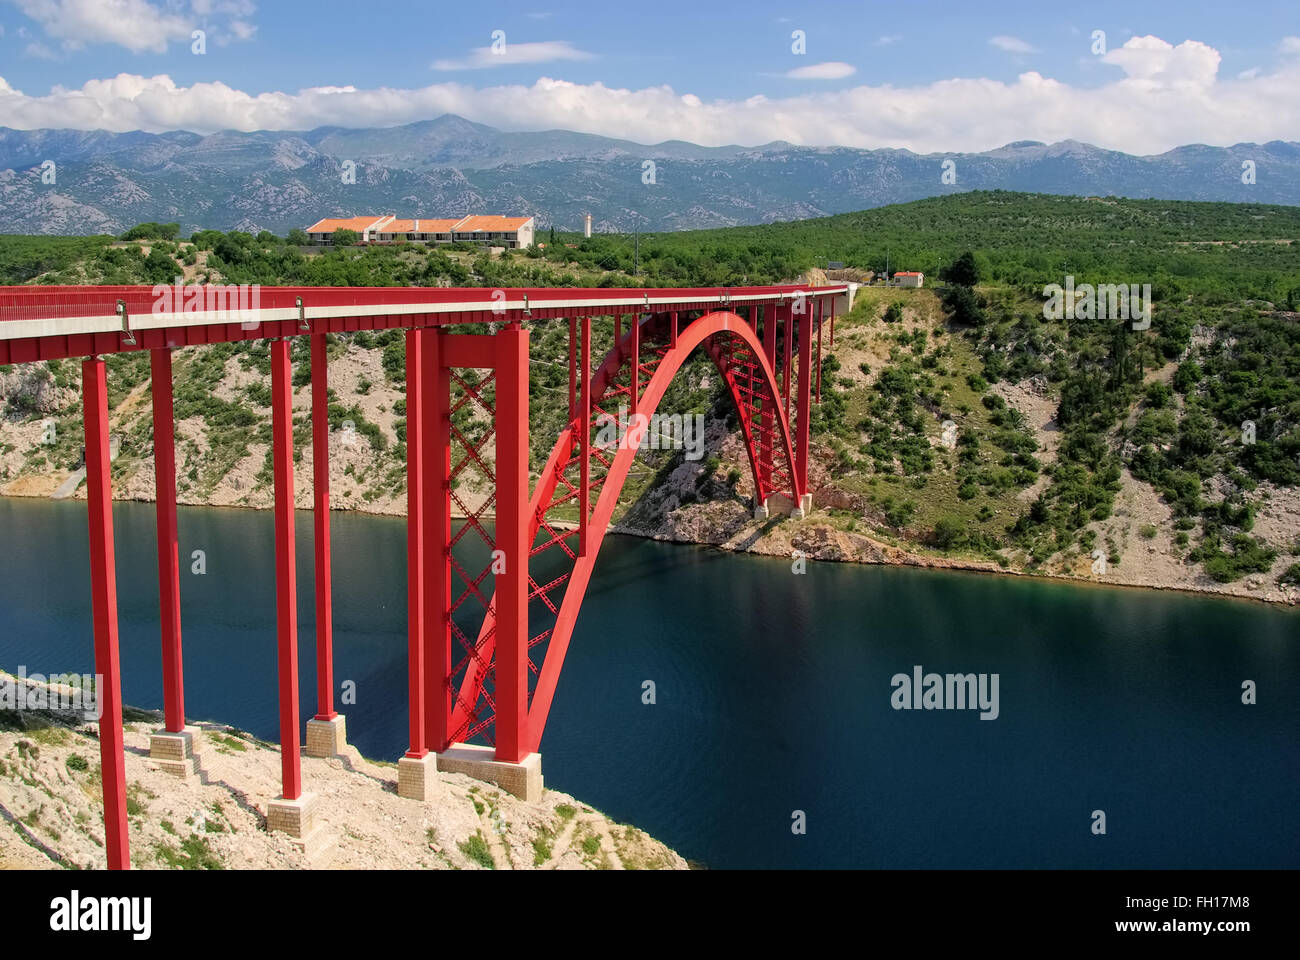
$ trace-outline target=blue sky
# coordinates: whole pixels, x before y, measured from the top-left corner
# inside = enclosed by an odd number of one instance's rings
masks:
[[[702,142],[798,142],[940,149],[991,147],[1011,139],[1081,138],[1141,153],[1177,143],[1300,138],[1294,71],[1300,68],[1300,3],[1094,2],[1066,7],[1046,2],[697,2],[538,3],[433,3],[387,0],[0,0],[0,124],[150,129],[299,128],[326,123],[379,126],[425,118],[448,109],[497,126],[517,129],[562,126],[650,142],[675,136]],[[189,31],[206,29],[206,53],[193,55]],[[996,111],[984,134],[966,114]],[[1106,56],[1093,53],[1094,30],[1105,30]],[[504,35],[504,56],[491,53],[494,30]],[[804,31],[806,53],[792,52],[795,30]],[[356,87],[356,94],[330,96],[319,88]]]

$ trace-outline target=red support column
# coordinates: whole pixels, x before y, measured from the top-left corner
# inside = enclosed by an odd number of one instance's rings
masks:
[[[107,866],[111,870],[130,868],[120,676],[114,543],[111,496],[109,431],[105,364],[101,358],[89,358],[83,362],[83,410],[95,663],[98,682],[96,692],[101,713],[99,732]]]
[[[576,382],[577,360],[577,317],[569,317],[569,423],[573,422],[576,411]]]
[[[775,374],[777,357],[776,353],[779,307],[775,304],[769,304],[763,308],[763,337],[764,353]]]
[[[591,392],[592,365],[591,356],[591,316],[582,317],[581,358],[581,390],[578,426],[580,453],[579,526],[579,551],[584,557],[588,551],[588,527],[590,512],[590,420],[592,403]]]
[[[760,480],[764,489],[757,492],[756,506],[761,506],[766,494],[772,483],[772,468],[775,457],[775,399],[763,396],[760,421],[763,452],[760,461]],[[776,309],[773,304],[763,307],[763,340],[764,354],[770,366],[775,370],[776,334]]]
[[[830,303],[830,323],[829,338],[830,346],[834,347],[835,337],[835,298],[831,298]]]
[[[407,535],[408,673],[409,748],[405,757],[419,759],[426,756],[425,679],[424,593],[425,583],[423,525],[424,489],[423,481],[424,401],[423,335],[420,330],[408,330],[405,335],[406,366]]]
[[[496,333],[496,402],[495,421],[497,440],[496,481],[496,547],[503,570],[495,576],[496,606],[496,721],[495,754],[498,761],[519,762],[526,753],[528,662],[528,503],[529,499],[528,416],[528,332],[514,325]]]
[[[677,344],[679,325],[679,316],[678,311],[672,311],[670,323],[670,348],[675,348]]]
[[[824,306],[820,298],[815,303],[816,313],[816,340],[817,350],[816,373],[816,403],[820,405],[821,399],[822,369],[822,328],[824,317]]]
[[[792,308],[789,304],[784,304],[782,308],[784,354],[782,364],[783,371],[782,378],[782,385],[785,413],[788,422],[790,413],[793,337],[794,316]]]
[[[332,626],[332,582],[330,536],[330,508],[328,390],[328,363],[326,333],[315,333],[311,338],[312,402],[312,433],[314,500],[315,605],[317,672],[317,720],[330,721],[336,716],[333,698]]]
[[[297,630],[296,562],[295,557],[293,444],[291,369],[289,339],[275,339],[271,344],[272,400],[272,434],[274,470],[278,667],[283,800],[297,800],[301,795]]]
[[[808,464],[810,428],[812,326],[811,306],[804,300],[802,312],[798,314],[798,379],[796,443],[795,447],[797,486],[797,491],[801,496],[807,492]]]
[[[436,752],[443,752],[450,744],[452,642],[451,627],[451,506],[449,481],[451,464],[450,405],[450,375],[443,361],[444,331],[436,327],[424,330],[423,433],[424,474],[425,606],[426,746]]]
[[[151,381],[156,497],[156,513],[165,730],[172,733],[183,733],[185,719],[182,644],[179,587],[179,548],[177,526],[172,367],[170,348],[151,349]]]
[[[630,394],[630,416],[635,417],[638,410],[639,376],[640,320],[639,315],[632,315],[631,333]]]

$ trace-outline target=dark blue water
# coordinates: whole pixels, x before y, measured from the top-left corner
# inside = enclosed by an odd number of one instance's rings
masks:
[[[785,562],[611,536],[607,539],[571,646],[542,747],[546,783],[647,831],[709,866],[1048,867],[1205,867],[1300,866],[1300,614],[1250,602],[918,570],[812,563],[800,577]],[[273,538],[270,513],[186,508],[181,513],[183,618],[189,716],[229,723],[277,740]],[[349,739],[367,755],[395,760],[405,748],[405,529],[403,520],[334,514],[336,678],[356,681],[357,703],[346,706]],[[0,666],[39,672],[91,671],[93,660],[84,504],[0,500]],[[161,707],[153,509],[123,503],[115,508],[124,696],[134,706]],[[937,673],[998,673],[1000,717],[985,722],[973,710],[894,711],[890,678],[918,664]],[[303,717],[314,712],[311,516],[301,513],[298,526]],[[188,572],[193,549],[206,551],[207,574]],[[1258,684],[1258,704],[1240,703],[1245,679]],[[1107,814],[1106,836],[1090,832],[1094,809]],[[807,815],[806,836],[790,831],[796,809]],[[656,683],[657,704],[641,703],[645,680]]]

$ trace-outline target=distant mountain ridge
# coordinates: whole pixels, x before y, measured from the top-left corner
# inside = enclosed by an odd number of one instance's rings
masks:
[[[780,141],[754,147],[706,147],[680,141],[648,145],[571,131],[505,132],[449,114],[436,119],[392,128],[358,129],[324,127],[305,132],[131,133],[0,128],[0,233],[116,233],[141,221],[179,221],[186,232],[201,228],[286,231],[324,217],[370,212],[429,217],[479,212],[535,215],[540,226],[576,230],[589,211],[598,230],[677,230],[801,219],[975,189],[1300,205],[1300,143],[1281,141],[1220,147],[1188,145],[1155,156],[1135,156],[1070,140],[1052,144],[1021,140],[984,153],[917,154],[907,150],[796,146]],[[54,161],[55,183],[42,182],[43,162]],[[1242,183],[1245,161],[1253,163],[1255,183]],[[944,164],[950,159],[957,182],[943,182]],[[346,164],[355,164],[355,183],[344,183]]]

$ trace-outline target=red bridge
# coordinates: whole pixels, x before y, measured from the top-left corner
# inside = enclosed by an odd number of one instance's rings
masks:
[[[0,287],[0,365],[81,356],[96,673],[102,676],[100,737],[108,867],[129,867],[118,644],[105,354],[149,349],[151,358],[165,729],[154,737],[151,754],[180,772],[192,767],[194,728],[185,726],[181,637],[171,349],[236,340],[269,339],[271,358],[278,650],[283,796],[268,805],[270,827],[302,837],[312,829],[312,804],[301,783],[294,523],[291,337],[311,337],[312,444],[314,455],[317,712],[307,728],[307,753],[330,756],[343,744],[343,718],[333,709],[326,334],[397,328],[405,330],[409,703],[409,748],[399,764],[399,793],[423,800],[439,769],[465,771],[525,797],[541,792],[539,744],[587,584],[641,437],[675,374],[696,349],[708,354],[737,409],[753,477],[755,511],[801,514],[811,507],[807,486],[810,404],[820,393],[822,330],[848,302],[848,286],[681,289],[499,289],[212,287]],[[568,325],[568,420],[530,492],[529,443],[529,325],[566,320]],[[615,416],[626,406],[626,440],[613,449],[592,440],[599,422]],[[492,558],[480,569],[466,569],[452,550],[467,537],[481,537]],[[614,316],[614,346],[598,363],[592,352],[592,316]],[[467,502],[459,488],[472,472],[492,491],[478,505]],[[458,628],[456,614],[469,604],[481,609],[478,632]]]

